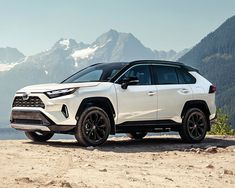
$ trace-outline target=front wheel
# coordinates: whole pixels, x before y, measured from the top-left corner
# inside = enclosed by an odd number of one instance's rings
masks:
[[[89,107],[82,113],[77,123],[77,127],[75,133],[75,138],[76,138],[78,142],[84,146],[97,146],[103,144],[107,139],[109,135],[111,130],[111,126],[109,118],[106,112],[102,109],[98,107]]]
[[[135,140],[139,139],[143,139],[147,134],[147,132],[130,132],[132,133],[128,133],[127,136],[132,139],[137,139]]]
[[[183,141],[191,143],[196,143],[200,142],[205,138],[207,130],[208,130],[208,123],[207,119],[205,115],[200,109],[196,108],[192,108],[187,111],[183,119],[182,127],[180,128],[179,133]]]
[[[54,134],[53,132],[25,132],[25,134],[30,140],[38,142],[44,142],[50,139]]]

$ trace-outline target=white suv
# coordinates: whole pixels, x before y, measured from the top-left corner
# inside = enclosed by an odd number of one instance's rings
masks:
[[[199,74],[197,70],[193,68],[180,63],[164,61],[148,60],[144,60],[125,63],[105,63],[92,65],[76,73],[61,83],[29,86],[19,90],[16,94],[12,105],[11,124],[14,129],[25,131],[27,137],[34,141],[45,141],[51,138],[54,133],[74,134],[79,143],[85,146],[96,146],[105,142],[110,134],[121,133],[127,133],[132,139],[141,139],[149,132],[178,131],[181,137],[184,141],[195,143],[203,140],[207,132],[210,128],[211,122],[216,116],[215,95],[216,88],[207,80]]]

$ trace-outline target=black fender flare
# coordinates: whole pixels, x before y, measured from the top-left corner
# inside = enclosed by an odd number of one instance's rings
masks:
[[[111,126],[111,134],[115,134],[116,130],[116,128],[115,124],[114,119],[116,115],[114,108],[109,98],[105,97],[91,97],[83,99],[81,103],[80,104],[75,117],[76,119],[77,120],[78,120],[82,113],[85,109],[92,106],[96,106],[102,108],[108,115],[110,120]]]

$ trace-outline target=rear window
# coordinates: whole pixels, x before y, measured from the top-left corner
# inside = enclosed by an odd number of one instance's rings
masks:
[[[173,66],[158,65],[154,65],[153,68],[153,72],[155,83],[160,85],[173,84],[192,84],[196,83],[196,79],[186,70],[185,69]]]
[[[192,84],[196,83],[196,79],[189,73],[185,70],[183,69],[177,68],[177,72],[179,81],[179,84]]]
[[[153,72],[155,79],[155,83],[157,80],[157,83],[161,85],[164,84],[177,84],[179,83],[177,74],[175,68],[175,67],[168,66],[164,66],[158,65],[160,66],[153,66]]]

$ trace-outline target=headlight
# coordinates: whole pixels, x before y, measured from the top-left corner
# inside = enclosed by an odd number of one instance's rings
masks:
[[[50,98],[54,98],[67,95],[74,93],[78,88],[69,88],[65,89],[57,90],[45,92],[46,95]]]

